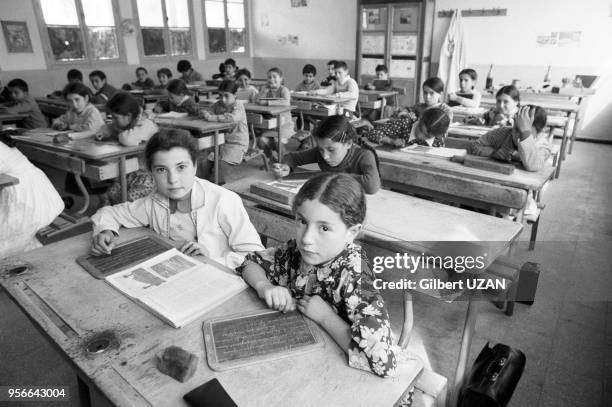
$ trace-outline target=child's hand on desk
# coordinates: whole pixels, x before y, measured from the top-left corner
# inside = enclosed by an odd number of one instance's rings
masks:
[[[318,295],[314,295],[312,296],[305,296],[297,301],[297,309],[303,314],[314,321],[319,323],[326,319],[330,312],[333,314],[335,314],[331,307]]]
[[[202,251],[197,242],[193,241],[191,242],[187,242],[183,245],[181,246],[180,251],[185,254],[192,256],[201,255],[203,255]]]
[[[68,129],[68,126],[63,123],[59,122],[54,122],[51,127],[52,129],[60,131],[63,131]]]
[[[209,121],[212,116],[212,115],[209,111],[203,110],[201,113],[202,118],[205,120]]]
[[[458,96],[453,92],[454,93],[449,93],[448,96],[448,100],[451,101],[456,101],[458,100]]]
[[[290,167],[288,165],[280,163],[274,163],[272,167],[273,172],[276,178],[278,179],[283,177],[289,175],[290,171]]]
[[[295,301],[290,292],[286,287],[272,285],[270,282],[256,289],[260,298],[266,301],[267,306],[279,311],[286,312],[295,310]]]
[[[117,237],[113,231],[109,230],[105,230],[93,237],[92,242],[91,253],[95,256],[110,254],[115,245]]]

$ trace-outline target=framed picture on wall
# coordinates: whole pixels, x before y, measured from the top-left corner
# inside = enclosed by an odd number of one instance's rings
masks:
[[[33,53],[32,43],[29,34],[26,21],[1,21],[2,28],[8,52],[11,53]]]

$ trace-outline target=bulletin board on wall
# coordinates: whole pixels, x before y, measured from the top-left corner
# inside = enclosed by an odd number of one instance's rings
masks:
[[[387,67],[394,87],[405,90],[406,95],[400,103],[411,104],[419,100],[415,90],[420,88],[414,84],[421,81],[422,70],[421,61],[425,17],[423,18],[426,0],[420,1],[404,2],[361,0],[359,10],[359,29],[357,41],[357,77],[362,87],[374,79],[376,66],[382,64]]]

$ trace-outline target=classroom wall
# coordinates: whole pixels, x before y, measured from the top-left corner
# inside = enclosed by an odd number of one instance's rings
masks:
[[[307,7],[291,7],[291,0],[253,0],[249,2],[251,10],[251,27],[253,46],[253,55],[254,77],[263,78],[270,67],[277,66],[283,70],[285,83],[292,90],[302,78],[301,69],[307,63],[312,63],[317,69],[319,79],[326,77],[326,63],[331,59],[345,60],[349,66],[350,71],[354,73],[357,21],[357,0],[308,0]]]
[[[612,115],[603,113],[612,111],[612,77],[612,58],[609,41],[612,36],[612,8],[609,0],[590,0],[586,2],[568,0],[437,0],[434,26],[432,75],[437,73],[440,50],[451,18],[439,18],[436,13],[440,10],[459,9],[507,8],[507,16],[475,17],[462,18],[467,45],[467,64],[476,70],[483,82],[490,64],[494,65],[494,84],[509,84],[514,79],[520,79],[520,86],[540,89],[548,66],[552,65],[552,83],[560,86],[562,78],[568,76],[572,78],[577,74],[599,75],[598,93],[591,98],[584,112],[581,136],[596,139],[612,139],[608,129],[612,127]],[[564,31],[581,31],[581,39],[578,45],[564,46],[539,46],[536,42],[536,35]]]
[[[26,21],[33,46],[33,53],[8,53],[5,44],[4,33],[0,29],[0,80],[5,83],[14,78],[18,77],[27,81],[34,96],[42,96],[63,87],[66,82],[66,72],[72,68],[80,69],[85,75],[95,69],[101,69],[106,73],[110,83],[118,87],[125,83],[135,81],[135,68],[141,64],[138,48],[138,36],[134,34],[125,34],[119,30],[119,38],[125,51],[125,62],[110,64],[101,63],[96,65],[76,63],[72,65],[58,67],[48,66],[45,58],[42,41],[34,11],[34,0],[0,0],[0,15],[2,20],[19,21]],[[189,58],[196,69],[206,77],[210,77],[214,73],[218,72],[218,66],[226,57],[206,57],[204,34],[204,18],[202,6],[202,0],[192,0],[193,5],[192,11],[196,36],[195,51],[195,57]],[[133,7],[132,0],[118,0],[119,10],[119,21],[135,18],[136,11]],[[151,77],[155,79],[155,71],[162,67],[169,67],[176,74],[176,59],[152,63],[143,61],[142,65],[146,66]],[[240,67],[253,68],[252,57],[234,57]]]

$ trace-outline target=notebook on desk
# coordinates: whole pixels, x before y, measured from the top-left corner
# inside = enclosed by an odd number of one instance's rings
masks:
[[[179,328],[194,320],[246,288],[245,282],[239,277],[210,264],[205,264],[182,253],[166,242],[154,237],[142,237],[115,247],[110,255],[96,256],[89,255],[78,258],[77,262],[97,278],[102,278],[109,284],[141,305],[146,309],[174,327]]]
[[[209,366],[214,370],[220,371],[301,354],[315,350],[323,346],[324,341],[319,328],[312,321],[308,320],[298,311],[284,313],[272,310],[260,310],[254,312],[232,315],[205,321],[203,325],[203,330],[207,357]]]

